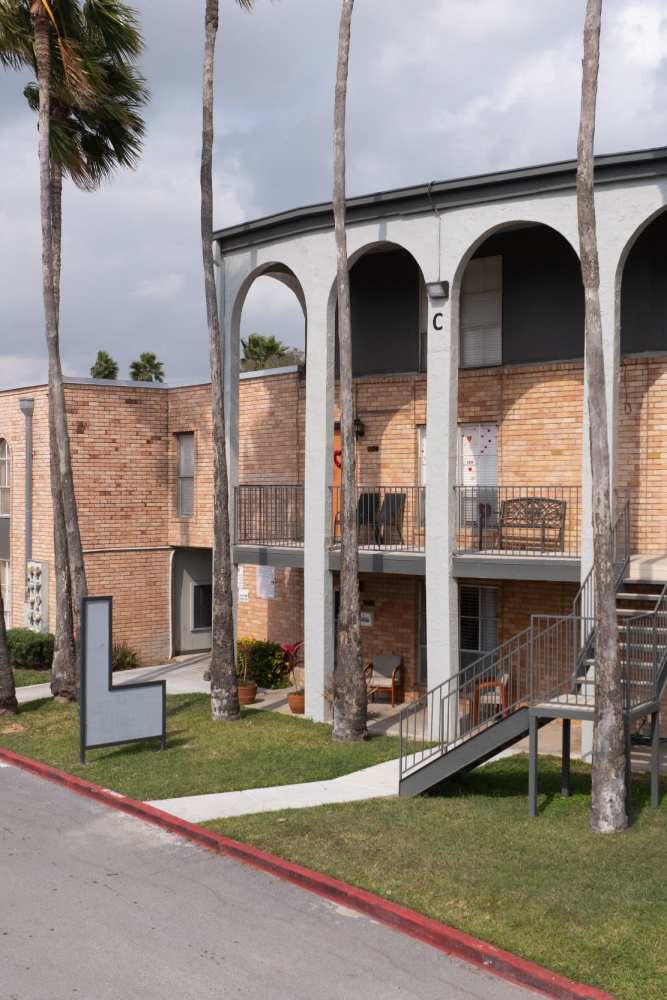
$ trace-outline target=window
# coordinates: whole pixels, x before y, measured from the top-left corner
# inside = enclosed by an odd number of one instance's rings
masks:
[[[177,480],[177,515],[184,518],[193,516],[194,508],[194,487],[195,451],[194,432],[177,434],[178,463]]]
[[[483,586],[461,586],[459,591],[460,643],[460,664],[462,669],[486,653],[496,648],[498,644],[498,592],[496,588]]]
[[[209,631],[212,627],[212,584],[194,584],[193,589],[193,631],[200,630],[204,630]]]
[[[467,267],[463,279],[461,296],[461,367],[477,367],[497,365],[502,363],[502,256],[472,258]]]
[[[0,560],[0,590],[2,594],[4,608],[5,622],[6,628],[10,627],[11,592],[10,583],[10,563],[6,560]]]
[[[9,447],[5,439],[0,439],[0,516],[5,517],[9,517],[11,512],[10,508],[11,470],[10,454]]]

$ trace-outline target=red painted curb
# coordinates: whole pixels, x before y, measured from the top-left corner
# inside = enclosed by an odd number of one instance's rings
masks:
[[[615,1000],[611,994],[561,976],[543,967],[372,893],[233,840],[165,812],[39,762],[0,747],[0,760],[68,788],[74,792],[144,820],[217,853],[227,856],[368,916],[377,921],[501,978],[536,991],[555,1000]]]

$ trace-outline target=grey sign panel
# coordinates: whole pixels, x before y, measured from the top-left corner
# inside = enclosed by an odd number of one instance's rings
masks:
[[[85,598],[82,604],[82,653],[80,725],[81,729],[81,759],[85,760],[85,749],[160,737],[164,749],[166,738],[166,681],[142,682],[114,687],[112,680],[112,599],[108,597]]]

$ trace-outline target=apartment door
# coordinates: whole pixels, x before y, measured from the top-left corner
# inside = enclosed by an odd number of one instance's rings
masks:
[[[498,425],[489,423],[483,424],[464,424],[459,426],[459,470],[458,481],[462,488],[460,520],[461,526],[478,528],[483,530],[495,524],[497,513],[498,461],[497,438]]]

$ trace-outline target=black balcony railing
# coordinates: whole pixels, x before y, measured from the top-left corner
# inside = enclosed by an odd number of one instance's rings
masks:
[[[425,488],[416,486],[392,486],[358,485],[357,491],[358,548],[385,551],[423,552],[425,545]],[[341,540],[341,486],[334,486],[332,490],[332,539],[334,545],[339,545]]]
[[[236,489],[236,544],[243,544],[285,547],[299,547],[303,545],[304,533],[304,485],[239,485]]]
[[[461,553],[511,554],[537,556],[576,557],[580,556],[581,536],[581,494],[579,486],[458,486],[457,491],[457,519],[456,550]]]

